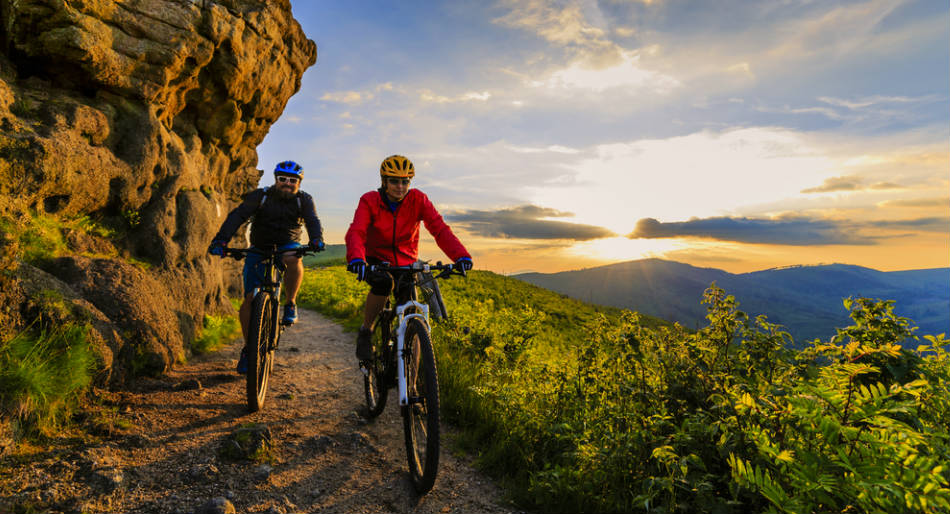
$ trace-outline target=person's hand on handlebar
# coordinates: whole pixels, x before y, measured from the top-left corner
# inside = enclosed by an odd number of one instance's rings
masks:
[[[454,268],[464,275],[468,271],[472,269],[473,265],[472,261],[470,257],[462,257],[455,261]]]
[[[366,262],[361,259],[353,259],[348,263],[347,267],[347,271],[351,272],[357,275],[357,280],[362,282],[365,278],[366,270]]]
[[[225,257],[226,241],[213,240],[210,245],[208,251],[212,255],[214,255],[223,258]]]
[[[323,241],[317,240],[311,240],[308,245],[309,250],[316,252],[320,252],[325,250],[325,245]]]

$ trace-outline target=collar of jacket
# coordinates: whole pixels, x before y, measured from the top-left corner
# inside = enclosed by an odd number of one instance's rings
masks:
[[[395,212],[396,210],[401,204],[405,199],[408,196],[409,192],[404,196],[402,201],[394,202],[390,202],[387,196],[383,187],[381,187],[378,189],[380,200],[384,207],[388,208],[391,212]]]

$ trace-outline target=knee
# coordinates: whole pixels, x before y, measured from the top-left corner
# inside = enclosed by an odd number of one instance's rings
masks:
[[[295,255],[291,254],[286,254],[282,257],[282,261],[286,269],[298,269],[302,267],[302,262],[301,258]]]

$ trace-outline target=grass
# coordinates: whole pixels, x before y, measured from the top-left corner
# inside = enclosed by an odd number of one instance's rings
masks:
[[[334,245],[327,245],[324,251],[313,255],[308,255],[303,258],[304,265],[308,267],[325,266],[337,266],[345,264],[345,245],[339,244]]]
[[[238,319],[232,315],[205,315],[203,322],[203,326],[196,338],[192,343],[191,348],[194,354],[205,354],[217,351],[223,346],[229,343],[240,334],[240,325]]]
[[[68,324],[58,328],[36,332],[25,331],[0,344],[0,414],[11,421],[15,431],[27,435],[34,433],[49,434],[69,418],[90,386],[98,364],[94,353],[87,343],[87,326]]]
[[[0,218],[0,231],[6,234],[17,243],[19,258],[32,265],[39,265],[70,253],[64,234],[69,229],[104,238],[114,238],[119,236],[117,231],[87,216],[67,218],[41,213],[32,213],[17,220],[7,217]],[[104,257],[115,257],[114,254]],[[132,263],[141,266],[140,262]]]
[[[475,455],[478,466],[501,481],[516,504],[548,512],[950,512],[950,375],[950,340],[926,335],[931,344],[912,355],[895,343],[915,331],[910,321],[893,315],[893,303],[861,299],[846,305],[855,323],[827,344],[817,340],[805,351],[789,350],[790,336],[763,318],[749,319],[732,296],[712,286],[705,296],[709,326],[694,331],[636,314],[591,305],[488,272],[472,272],[468,279],[440,281],[449,319],[433,323],[432,338],[438,364],[442,417],[463,429],[457,446]],[[347,327],[358,325],[366,288],[340,266],[308,271],[301,294],[302,303],[342,320]]]

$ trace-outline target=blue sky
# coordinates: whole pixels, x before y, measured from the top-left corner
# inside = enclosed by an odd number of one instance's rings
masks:
[[[653,256],[741,272],[782,265],[845,262],[887,270],[948,266],[950,257],[950,8],[945,2],[888,0],[825,2],[806,0],[746,2],[500,0],[481,2],[354,2],[292,1],[295,17],[318,48],[317,62],[304,76],[302,86],[258,150],[263,170],[284,159],[298,160],[308,171],[302,187],[315,196],[329,243],[341,242],[360,194],[378,187],[378,163],[393,152],[408,156],[418,166],[414,186],[426,192],[473,253],[477,266],[504,272],[561,270]],[[442,258],[435,246],[425,244],[423,257]]]

